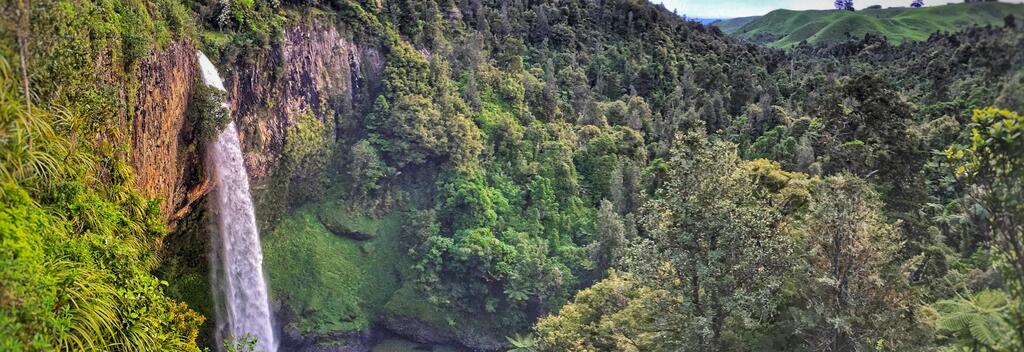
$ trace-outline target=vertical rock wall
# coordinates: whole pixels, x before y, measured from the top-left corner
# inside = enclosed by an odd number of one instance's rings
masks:
[[[188,105],[195,88],[196,76],[196,49],[192,43],[181,42],[170,45],[167,49],[153,52],[140,66],[140,86],[134,110],[129,119],[132,131],[132,145],[131,162],[136,172],[136,185],[145,196],[162,198],[161,211],[166,217],[169,228],[173,229],[175,221],[187,213],[190,193],[193,201],[204,192],[200,187],[196,160],[200,157],[195,151],[187,150],[190,143],[187,139],[192,125],[188,118]]]
[[[235,119],[240,125],[246,150],[246,166],[255,185],[263,184],[279,163],[288,127],[297,123],[301,115],[308,113],[336,128],[340,135],[356,125],[354,120],[372,103],[372,96],[379,88],[379,78],[383,68],[382,56],[378,48],[359,45],[349,30],[340,25],[317,20],[312,20],[286,27],[281,43],[269,50],[256,54],[257,58],[236,65],[229,79]]]
[[[251,52],[252,59],[241,60],[230,69],[228,87],[234,118],[241,132],[246,164],[251,180],[256,187],[265,182],[279,163],[288,128],[297,123],[301,115],[308,113],[335,128],[338,136],[357,127],[357,121],[372,103],[373,96],[379,91],[383,62],[381,51],[372,45],[360,45],[350,30],[329,21],[308,20],[286,27],[281,42],[266,50]],[[161,208],[172,231],[176,221],[187,215],[195,201],[207,193],[212,185],[201,173],[201,153],[189,149],[192,122],[188,120],[188,105],[195,88],[197,70],[194,43],[180,42],[150,55],[140,66],[141,83],[135,106],[128,119],[132,129],[132,147],[131,162],[137,173],[137,186],[145,195],[162,199]]]

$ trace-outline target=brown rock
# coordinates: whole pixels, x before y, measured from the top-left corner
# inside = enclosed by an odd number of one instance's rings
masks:
[[[197,156],[187,150],[188,144],[187,137],[191,126],[187,114],[188,103],[193,93],[197,63],[196,50],[193,44],[185,42],[171,44],[166,50],[156,51],[143,61],[140,68],[140,83],[135,108],[130,119],[132,126],[132,141],[131,162],[137,174],[136,183],[138,189],[146,196],[163,199],[160,208],[166,217],[168,228],[173,229],[175,220],[186,215],[179,212],[186,201],[190,179],[195,179],[194,161]]]
[[[384,66],[380,52],[376,47],[357,44],[351,31],[342,25],[314,19],[297,23],[284,29],[283,41],[269,50],[254,54],[257,58],[239,63],[232,72],[228,89],[231,93],[234,108],[233,115],[242,135],[247,171],[256,188],[264,183],[279,163],[287,129],[298,121],[300,116],[308,112],[340,133],[355,126],[353,119],[363,115],[356,113],[371,105],[375,92],[379,90],[379,79]]]

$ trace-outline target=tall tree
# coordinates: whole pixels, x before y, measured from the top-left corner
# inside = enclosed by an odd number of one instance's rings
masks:
[[[690,324],[681,308],[685,305],[668,289],[646,287],[632,275],[612,272],[610,277],[578,293],[573,302],[563,306],[557,314],[546,317],[536,324],[536,351],[549,352],[632,351],[677,351],[694,347],[689,335],[683,328]]]
[[[594,263],[595,269],[602,273],[606,270],[613,267],[618,259],[621,256],[625,246],[625,230],[623,222],[621,218],[615,211],[611,202],[607,200],[602,200],[597,219],[597,231],[598,239],[592,244],[591,251],[591,258]]]
[[[643,210],[643,225],[652,238],[657,252],[666,258],[678,274],[677,280],[682,283],[680,293],[688,303],[689,313],[693,319],[689,332],[696,340],[695,350],[731,350],[736,348],[736,341],[723,338],[727,323],[731,325],[728,330],[735,332],[756,327],[748,325],[768,316],[780,284],[787,249],[775,228],[778,215],[741,167],[735,144],[709,139],[701,130],[677,137],[667,179]]]
[[[909,328],[907,319],[914,302],[910,289],[895,260],[900,238],[895,228],[887,223],[880,210],[881,203],[878,195],[867,182],[853,176],[834,176],[828,178],[816,189],[806,217],[807,265],[798,275],[800,295],[806,304],[801,308],[802,318],[798,319],[798,334],[808,350],[831,351],[858,351],[874,349],[880,342],[889,348],[907,341]]]
[[[885,209],[893,217],[903,221],[901,228],[903,236],[909,240],[908,247],[911,251],[917,251],[930,240],[919,211],[927,200],[922,171],[928,156],[920,135],[908,130],[912,123],[912,106],[901,99],[900,95],[891,83],[882,78],[870,75],[863,75],[847,82],[823,100],[817,109],[822,117],[822,128],[817,135],[817,142],[813,150],[821,152],[821,159],[825,174],[849,173],[867,179],[872,179],[883,197]]]
[[[1002,271],[1009,284],[1010,290],[1017,303],[1011,311],[1017,327],[1017,339],[1024,344],[1024,331],[1018,327],[1024,326],[1024,116],[1005,110],[990,108],[973,111],[970,144],[953,147],[947,150],[947,155],[958,164],[956,172],[967,184],[966,203],[976,209],[975,216],[978,227],[996,243],[1005,259],[1006,264]]]

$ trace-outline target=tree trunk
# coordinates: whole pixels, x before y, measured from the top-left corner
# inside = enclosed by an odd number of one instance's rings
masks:
[[[692,299],[694,303],[695,316],[703,316],[704,312],[703,305],[700,295],[700,279],[698,274],[695,269],[691,276],[692,292]],[[705,340],[703,336],[698,334],[698,345],[703,347],[705,344]]]
[[[20,72],[22,82],[22,86],[26,107],[26,112],[31,113],[31,99],[27,66],[27,52],[30,10],[31,5],[28,0],[19,0],[18,7],[18,12],[17,39],[19,50]]]
[[[833,314],[837,317],[841,315],[844,308],[844,295],[845,285],[844,270],[842,260],[842,255],[843,237],[842,230],[836,229],[833,233],[832,274],[835,281],[833,292]],[[832,351],[840,351],[841,338],[842,332],[840,327],[837,325],[833,327]]]

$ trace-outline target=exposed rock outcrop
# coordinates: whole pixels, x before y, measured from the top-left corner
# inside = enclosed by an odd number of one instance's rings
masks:
[[[503,342],[488,334],[475,332],[475,327],[469,326],[464,326],[457,330],[453,330],[422,321],[413,317],[391,314],[384,314],[381,318],[382,324],[390,331],[420,343],[458,345],[464,346],[476,351],[499,351],[507,348]]]
[[[265,182],[280,161],[287,129],[298,121],[301,115],[309,113],[341,132],[357,125],[351,118],[368,107],[379,88],[379,79],[383,69],[382,53],[376,46],[359,44],[351,30],[329,22],[310,20],[287,27],[280,43],[267,50],[251,52],[254,58],[240,61],[230,70],[229,85],[234,118],[241,131],[247,169],[252,182],[256,187]],[[194,43],[180,42],[152,53],[140,66],[140,83],[135,108],[130,117],[133,132],[131,162],[137,174],[136,186],[147,196],[162,199],[161,207],[169,229],[173,230],[176,221],[189,213],[194,202],[208,192],[212,185],[204,180],[201,171],[201,153],[188,149],[191,123],[188,119],[188,105],[195,88],[197,66]]]
[[[299,331],[292,325],[287,323],[296,318],[296,313],[292,311],[284,301],[276,300],[273,305],[276,312],[275,317],[276,321],[282,323],[280,341],[280,349],[284,351],[307,352],[369,352],[372,346],[381,336],[373,329],[367,329],[363,331],[320,334],[305,334]]]
[[[269,50],[253,53],[256,58],[239,63],[232,72],[229,88],[234,106],[233,114],[242,131],[246,155],[246,165],[251,179],[255,185],[263,184],[279,163],[288,127],[294,125],[303,114],[309,113],[337,131],[343,131],[354,126],[353,116],[362,111],[372,102],[372,97],[379,89],[379,78],[383,69],[381,51],[372,45],[363,45],[353,36],[353,32],[338,24],[316,20],[301,21],[284,29],[282,41]]]
[[[391,314],[385,314],[382,318],[382,322],[389,330],[418,342],[436,344],[442,344],[456,342],[457,338],[456,334],[451,330],[435,326],[415,318]]]
[[[298,331],[284,327],[282,346],[291,351],[302,352],[369,352],[375,340],[375,333],[371,330],[361,332],[318,335],[303,334]]]
[[[134,111],[130,119],[132,126],[132,141],[131,162],[136,172],[136,185],[144,195],[162,199],[161,208],[169,228],[173,229],[176,221],[189,213],[189,205],[208,191],[199,178],[196,161],[202,156],[188,150],[189,143],[187,139],[192,125],[188,118],[188,105],[195,88],[197,51],[192,43],[178,42],[163,50],[154,51],[140,66],[140,85]]]
[[[345,237],[361,241],[369,240],[375,237],[376,233],[371,231],[359,230],[351,227],[347,222],[348,219],[342,219],[334,218],[327,214],[319,213],[317,216],[319,222],[329,231],[336,236]]]

